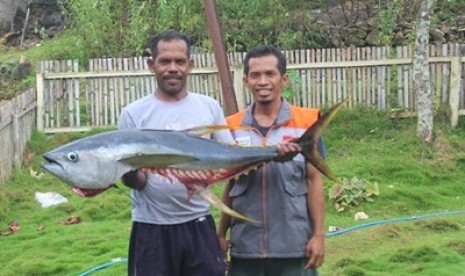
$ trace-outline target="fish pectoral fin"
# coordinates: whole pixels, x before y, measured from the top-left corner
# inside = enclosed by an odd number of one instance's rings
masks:
[[[190,128],[183,130],[193,135],[199,136],[200,137],[209,134],[224,130],[228,130],[249,129],[250,127],[235,126],[223,125],[206,125],[202,126],[199,126]]]
[[[118,160],[124,163],[135,168],[152,167],[165,167],[177,164],[185,163],[199,160],[197,158],[185,155],[177,154],[152,154],[139,153],[132,155],[123,157]]]
[[[210,190],[206,188],[206,189],[199,190],[197,193],[201,198],[209,203],[214,206],[221,211],[231,216],[251,223],[258,224],[260,222],[250,218],[249,218],[233,210],[226,205],[215,195]]]

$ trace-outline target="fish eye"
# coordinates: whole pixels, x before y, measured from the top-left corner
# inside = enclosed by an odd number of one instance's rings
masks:
[[[67,155],[68,160],[73,162],[77,162],[78,161],[78,157],[77,153],[73,152],[69,152]]]

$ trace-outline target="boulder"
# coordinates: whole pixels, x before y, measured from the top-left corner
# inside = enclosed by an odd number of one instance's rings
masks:
[[[393,38],[393,45],[397,46],[401,46],[406,44],[406,40],[402,31],[396,31]]]
[[[26,14],[19,6],[16,10],[13,21],[13,29],[16,31],[21,31],[23,28],[26,16]]]
[[[366,20],[367,23],[370,28],[371,29],[378,28],[379,24],[379,18],[374,16],[371,17]]]
[[[381,44],[381,42],[379,36],[379,31],[377,30],[371,30],[373,31],[369,32],[365,40],[368,46],[380,46]]]
[[[429,33],[430,37],[430,42],[433,43],[441,44],[446,42],[446,40],[444,36],[444,32],[441,30],[437,28],[433,28],[435,29],[431,29]]]
[[[13,69],[12,74],[12,78],[15,80],[21,80],[27,78],[31,73],[32,66],[25,56],[22,56],[20,61]]]
[[[367,34],[367,32],[361,29],[357,28],[351,28],[345,33],[348,33],[349,36],[352,36],[363,39],[366,38]]]
[[[63,17],[60,11],[53,10],[49,9],[46,9],[39,20],[38,23],[46,29],[53,27],[58,27],[62,25],[63,23]]]
[[[361,47],[366,46],[366,44],[365,39],[354,36],[348,36],[345,42],[346,45],[350,46]]]

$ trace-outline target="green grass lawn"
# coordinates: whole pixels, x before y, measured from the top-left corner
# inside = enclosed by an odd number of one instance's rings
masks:
[[[423,145],[416,137],[416,119],[389,119],[386,113],[365,109],[351,111],[341,112],[325,133],[325,142],[329,153],[328,163],[337,176],[349,178],[354,176],[378,183],[380,192],[372,203],[366,202],[342,212],[337,212],[328,198],[326,212],[326,226],[345,228],[361,225],[359,229],[327,238],[325,263],[320,270],[321,275],[465,275],[465,213],[382,224],[374,226],[362,225],[382,220],[416,216],[450,210],[465,210],[465,124],[462,117],[457,129],[451,129],[438,123],[436,127],[437,141],[431,146]],[[9,181],[0,186],[0,232],[6,232],[11,221],[15,220],[21,228],[19,232],[6,236],[0,236],[0,275],[78,275],[118,257],[126,258],[130,227],[130,207],[129,190],[121,185],[93,198],[82,198],[74,195],[66,185],[47,173],[41,180],[30,175],[29,168],[38,170],[42,152],[85,134],[60,134],[50,138],[34,132],[23,170],[15,172]],[[41,208],[34,198],[35,191],[42,192],[54,191],[66,196],[70,202],[47,208]],[[92,275],[126,275],[126,262],[120,262],[92,273]],[[59,223],[71,216],[80,216],[81,223],[69,225]],[[361,210],[370,216],[368,220],[356,221],[353,214]],[[218,184],[213,188],[217,195],[221,193],[224,184]],[[328,190],[335,184],[325,178],[325,185]],[[214,216],[218,219],[218,212],[213,210]]]

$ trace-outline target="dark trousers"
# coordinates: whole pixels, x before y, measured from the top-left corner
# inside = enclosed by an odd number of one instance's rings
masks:
[[[129,248],[128,271],[128,276],[225,276],[225,270],[224,262],[215,229],[215,224],[212,216],[205,216],[190,222],[172,225],[158,225],[134,222],[132,226]]]
[[[232,258],[231,259],[228,276],[318,276],[318,273],[316,269],[311,269],[307,270],[304,268],[309,258],[272,258],[252,259]]]

